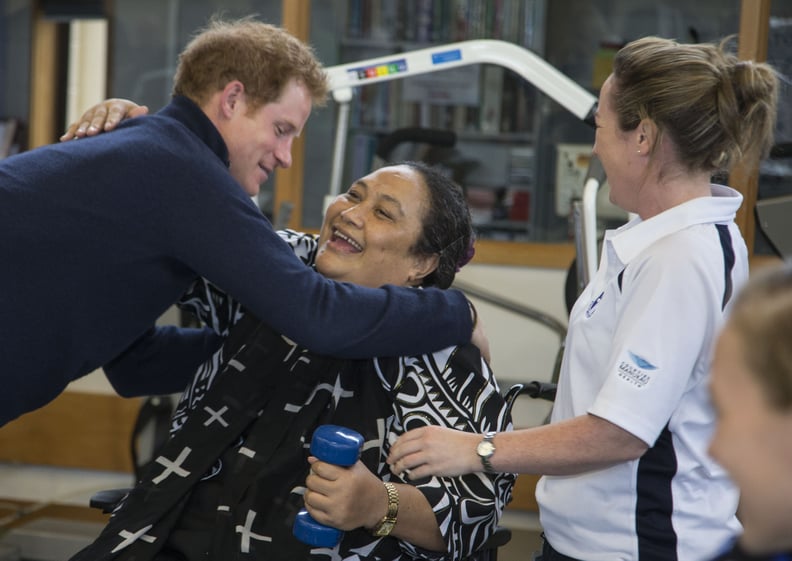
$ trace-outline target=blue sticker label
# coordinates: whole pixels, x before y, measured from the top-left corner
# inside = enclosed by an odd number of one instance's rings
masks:
[[[446,51],[432,54],[432,64],[439,64],[451,62],[463,59],[462,58],[461,49],[453,49],[455,50]]]

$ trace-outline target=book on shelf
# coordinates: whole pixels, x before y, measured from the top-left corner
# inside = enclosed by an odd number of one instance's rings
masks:
[[[792,142],[792,83],[789,78],[792,74],[792,61],[790,55],[790,46],[792,46],[792,18],[771,17],[768,36],[767,62],[771,64],[777,71],[779,76],[786,77],[779,82],[779,101],[777,107],[778,111],[775,130],[775,141],[777,145]]]
[[[482,76],[480,121],[479,130],[485,134],[498,134],[501,130],[501,111],[502,107],[503,83],[504,68],[502,66],[490,65],[484,65]]]
[[[529,133],[533,128],[536,94],[535,87],[510,70],[494,65],[471,65],[394,81],[366,85],[357,89],[355,102],[351,106],[350,126],[392,129],[409,126],[442,127],[460,132],[479,133],[487,135],[507,133]]]
[[[351,125],[357,127],[376,127],[391,129],[408,126],[447,127],[459,132],[493,134],[530,132],[533,128],[534,101],[533,86],[512,71],[496,65],[467,66],[359,88],[358,98],[351,108]],[[383,49],[398,58],[398,51],[415,49],[426,43],[439,43],[492,37],[524,46],[531,27],[542,22],[535,21],[542,0],[405,0],[397,2],[378,0],[350,0],[347,36],[362,40],[347,42],[347,55],[359,60],[381,55]],[[367,51],[359,49],[367,40],[384,41],[382,48],[371,46]]]
[[[485,224],[493,220],[497,199],[495,190],[488,186],[467,185],[465,189],[466,200],[469,208],[472,221],[474,225],[478,225]]]
[[[433,21],[434,11],[432,5],[432,0],[416,0],[415,11],[415,41],[421,43],[428,43],[435,40],[434,31],[435,22]],[[441,1],[436,4],[442,4]]]
[[[347,33],[348,37],[423,43],[444,43],[483,38],[500,39],[531,48],[534,35],[536,0],[401,0],[397,2],[389,0],[350,0],[348,6]]]
[[[372,170],[373,164],[378,142],[376,135],[364,133],[356,133],[352,138],[351,143],[352,151],[350,163],[349,177],[355,179],[363,177],[369,174]]]

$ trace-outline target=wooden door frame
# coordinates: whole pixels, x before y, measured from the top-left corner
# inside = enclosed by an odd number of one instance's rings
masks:
[[[273,209],[275,219],[284,202],[292,203],[292,209],[286,227],[296,229],[300,229],[302,225],[305,148],[304,136],[299,136],[292,144],[292,165],[288,168],[278,168],[276,175]],[[298,38],[306,43],[310,42],[310,0],[282,0],[282,26]]]
[[[759,62],[767,61],[771,0],[741,0],[740,23],[738,45],[738,57],[742,60],[751,60]],[[754,211],[758,194],[759,162],[754,160],[744,160],[734,165],[729,176],[729,185],[743,194],[744,201],[737,213],[736,222],[740,229],[747,245],[749,257],[753,256],[754,251],[756,223]]]

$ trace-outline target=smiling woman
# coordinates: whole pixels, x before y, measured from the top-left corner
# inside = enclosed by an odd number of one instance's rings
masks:
[[[437,266],[437,254],[417,255],[413,253],[428,204],[427,188],[417,172],[406,165],[381,169],[355,182],[346,193],[339,196],[328,206],[320,236],[316,264],[317,270],[329,278],[375,287],[387,284],[418,286],[427,274]]]
[[[414,483],[390,472],[386,460],[392,443],[407,429],[428,425],[446,426],[472,433],[512,430],[508,410],[493,374],[478,348],[469,344],[429,354],[361,360],[344,360],[318,356],[275,333],[209,282],[201,280],[181,301],[227,341],[196,373],[172,417],[173,435],[119,509],[99,539],[74,560],[110,559],[112,550],[123,549],[121,559],[231,559],[241,550],[257,559],[358,559],[360,550],[378,559],[476,559],[476,552],[495,530],[515,482],[512,474],[474,474],[458,477],[432,477]],[[329,205],[319,237],[288,230],[280,233],[301,260],[328,278],[374,287],[387,283],[413,287],[449,287],[456,273],[472,256],[473,231],[470,216],[459,186],[438,171],[422,163],[406,162],[381,168],[355,182]],[[310,458],[305,446],[316,427],[325,424],[340,425],[359,432],[366,441],[359,461],[348,469]],[[292,520],[303,505],[317,522],[346,531],[335,549],[311,549],[291,535]],[[146,371],[169,352],[161,347],[143,363],[115,364],[120,368]],[[119,531],[147,527],[146,539],[119,543]],[[185,477],[169,477],[161,467],[176,463]],[[238,539],[239,528],[268,540]],[[162,501],[150,502],[153,488]]]
[[[451,209],[466,209],[461,191],[453,182],[422,164],[412,162],[382,168],[355,182],[347,192],[337,197],[328,207],[320,234],[316,265],[317,270],[329,278],[374,287],[386,284],[448,287],[458,264],[465,256],[465,250],[472,245],[473,233],[463,214],[455,217]],[[441,208],[450,215],[450,219],[442,221],[444,227],[432,227],[438,217],[435,208]]]

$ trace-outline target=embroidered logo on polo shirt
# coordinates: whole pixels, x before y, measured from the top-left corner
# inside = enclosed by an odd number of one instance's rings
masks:
[[[656,370],[657,367],[642,357],[637,355],[630,351],[627,352],[630,358],[636,366],[642,369],[649,370]]]
[[[618,367],[618,373],[619,377],[632,384],[638,387],[644,387],[650,380],[652,376],[646,372],[658,369],[657,367],[647,360],[631,351],[626,351],[629,357],[629,361],[625,360],[621,361]]]

